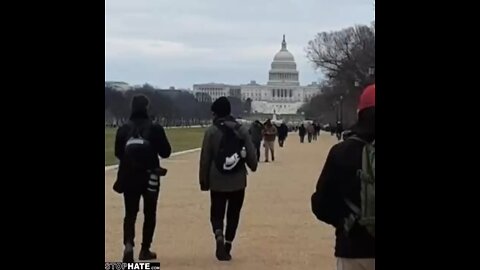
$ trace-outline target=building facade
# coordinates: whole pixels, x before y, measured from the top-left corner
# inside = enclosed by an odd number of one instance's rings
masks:
[[[218,83],[196,84],[192,87],[194,92],[207,94],[214,100],[222,96],[237,96],[243,100],[252,99],[252,112],[257,113],[264,113],[268,114],[272,113],[281,114],[296,114],[298,110],[304,103],[309,101],[313,96],[320,93],[319,85],[315,82],[306,86],[301,86],[299,82],[299,74],[294,57],[287,49],[287,44],[285,40],[285,36],[283,36],[281,50],[275,54],[269,73],[269,78],[266,85],[261,85],[252,80],[249,84],[235,85],[230,85]]]
[[[111,81],[105,81],[105,87],[108,87],[114,89],[118,91],[127,91],[132,89],[132,86],[125,82]]]

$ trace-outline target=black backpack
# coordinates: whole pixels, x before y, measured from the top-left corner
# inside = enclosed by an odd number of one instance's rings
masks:
[[[136,171],[145,171],[153,169],[155,166],[155,153],[153,148],[149,140],[150,138],[151,126],[152,126],[150,122],[142,123],[129,122],[127,125],[130,127],[130,131],[128,137],[125,147],[122,161],[122,165],[131,170]]]
[[[239,138],[232,129],[229,128],[224,125],[224,122],[214,123],[222,132],[222,138],[219,147],[218,153],[216,154],[215,163],[218,170],[220,172],[223,174],[231,174],[237,172],[240,168],[244,167],[245,161],[242,156],[245,156],[244,141]]]

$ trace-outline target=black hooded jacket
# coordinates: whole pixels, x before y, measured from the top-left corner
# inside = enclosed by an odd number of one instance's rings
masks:
[[[277,128],[278,130],[278,136],[280,140],[285,140],[288,135],[288,128],[285,123],[283,123]]]
[[[131,130],[131,125],[124,125],[117,130],[115,142],[115,155],[120,162],[117,178],[117,182],[115,185],[118,192],[141,192],[146,188],[148,180],[148,172],[132,172],[123,166],[122,165],[122,158],[124,153],[126,142],[128,141]],[[171,153],[171,147],[162,126],[158,124],[153,124],[149,118],[147,112],[138,112],[131,115],[130,120],[133,124],[142,126],[150,123],[150,128],[149,137],[145,138],[150,142],[153,147],[156,154],[154,162],[156,168],[160,168],[159,156],[163,158],[168,158]]]
[[[336,228],[336,235],[335,256],[343,258],[375,258],[375,239],[369,234],[365,228],[358,225],[354,226],[348,235],[346,233],[343,228],[343,219],[348,216],[350,212],[344,200],[346,198],[360,207],[361,201],[360,195],[361,185],[360,179],[357,175],[357,171],[361,169],[362,159],[363,142],[351,139],[348,139],[332,147],[329,153],[320,176],[317,183],[315,192],[311,198],[312,211],[318,219]],[[375,138],[374,123],[374,119],[372,124],[364,124],[360,123],[353,127],[352,131],[355,135],[368,142],[372,142]]]

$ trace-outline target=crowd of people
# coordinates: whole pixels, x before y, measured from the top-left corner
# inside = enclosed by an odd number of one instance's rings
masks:
[[[312,213],[320,220],[336,228],[336,240],[335,255],[337,259],[337,269],[375,269],[375,226],[374,187],[375,95],[375,84],[366,88],[359,101],[358,123],[351,129],[354,135],[332,147],[317,183],[316,189],[311,198]],[[216,244],[215,255],[219,261],[228,261],[232,259],[232,247],[235,237],[245,196],[248,171],[255,172],[260,158],[262,142],[265,149],[265,162],[275,161],[275,140],[278,136],[279,147],[284,147],[289,130],[285,122],[277,126],[269,119],[263,123],[257,120],[248,127],[237,122],[231,114],[231,106],[227,97],[220,97],[211,106],[213,124],[206,129],[200,154],[199,179],[200,191],[210,191],[210,219],[214,240]],[[115,155],[120,161],[117,179],[113,189],[124,196],[125,210],[124,227],[124,245],[123,262],[134,262],[134,250],[135,224],[141,197],[144,202],[144,216],[143,237],[138,260],[153,260],[158,256],[150,249],[155,228],[158,196],[160,189],[160,177],[167,175],[167,170],[160,166],[159,157],[168,158],[171,153],[170,144],[162,126],[149,120],[148,114],[149,100],[141,95],[133,98],[130,122],[118,129],[115,144]],[[318,139],[322,127],[317,123],[297,126],[301,144],[307,135],[309,143]]]
[[[258,120],[256,120],[250,125],[249,132],[256,149],[257,156],[257,160],[260,161],[260,149],[263,141],[263,146],[265,149],[265,162],[269,162],[269,157],[270,155],[273,162],[275,159],[275,155],[274,146],[276,138],[278,137],[278,141],[279,147],[284,147],[285,141],[289,133],[289,129],[286,124],[282,122],[281,124],[277,125],[273,123],[270,119],[267,119],[263,124]]]

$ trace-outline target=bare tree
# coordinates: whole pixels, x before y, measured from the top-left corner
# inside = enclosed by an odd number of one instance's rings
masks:
[[[327,78],[347,82],[352,84],[356,81],[362,82],[368,80],[368,71],[370,67],[375,65],[375,34],[374,23],[371,27],[367,26],[357,26],[333,32],[326,32],[318,33],[314,39],[309,42],[306,49],[307,57],[314,64],[316,68],[324,72]]]
[[[356,107],[358,98],[364,86],[372,82],[369,72],[370,67],[375,66],[375,23],[373,22],[371,26],[357,26],[344,29],[339,31],[318,33],[313,40],[309,41],[306,51],[308,59],[314,64],[315,68],[320,70],[327,76],[327,81],[320,86],[322,94],[311,99],[311,101],[303,106],[302,110],[307,117],[332,122],[338,120],[339,110],[341,110],[342,119],[345,123],[350,124],[354,122],[356,117]]]

